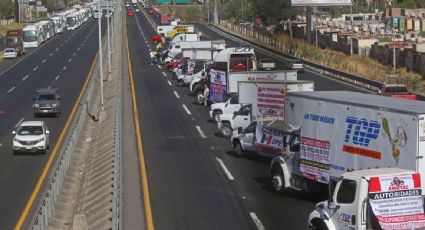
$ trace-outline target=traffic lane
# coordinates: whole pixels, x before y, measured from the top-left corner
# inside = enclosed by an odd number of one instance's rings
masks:
[[[135,79],[135,88],[138,101],[143,147],[147,170],[154,222],[157,229],[254,229],[253,223],[248,221],[249,215],[244,209],[242,199],[236,195],[229,183],[217,166],[216,162],[208,146],[203,142],[192,121],[190,116],[184,109],[181,103],[170,88],[166,80],[156,65],[148,65],[149,58],[148,50],[141,37],[134,20],[130,18],[127,23],[129,43],[131,50],[131,58],[133,65],[133,72]]]
[[[0,208],[0,229],[12,229],[25,205],[46,162],[49,156],[50,151],[46,155],[40,154],[12,155],[12,136],[9,129],[7,134],[3,135],[1,139],[2,145],[0,148],[0,185],[4,188],[0,192],[0,203],[2,204]],[[57,138],[63,127],[85,79],[97,50],[97,36],[93,34],[94,37],[92,43],[87,43],[84,53],[76,57],[76,61],[74,65],[69,67],[68,71],[63,73],[63,78],[58,80],[56,83],[61,90],[63,107],[62,114],[59,118],[36,118],[35,120],[44,120],[47,124],[51,132],[51,148],[56,142]],[[32,100],[21,105],[15,110],[9,111],[0,119],[2,127],[11,126],[18,122],[18,118],[21,117],[26,120],[34,120],[31,108]],[[32,84],[30,88],[17,88],[16,95],[24,95],[29,92],[35,92],[37,85]],[[40,75],[45,75],[50,72],[47,70],[44,72],[40,71]]]
[[[208,113],[210,107],[201,106],[194,102],[195,100],[189,93],[187,87],[183,87],[173,86],[189,109],[193,115],[194,119],[205,133],[208,137],[207,144],[213,149],[216,156],[222,159],[235,179],[234,185],[235,195],[243,199],[245,204],[246,209],[253,213],[255,213],[263,226],[270,229],[300,229],[305,228],[309,212],[314,208],[315,203],[324,199],[326,196],[309,196],[301,197],[299,193],[289,192],[282,196],[273,193],[267,168],[268,169],[270,159],[253,156],[242,158],[235,158],[229,139],[221,138],[216,124],[210,121]],[[168,74],[169,79],[171,74]]]
[[[74,59],[79,58],[77,55],[86,44],[88,34],[96,32],[97,24],[91,24],[91,26],[82,28],[82,31],[76,34],[74,38],[65,46],[58,50],[51,56],[48,48],[45,52],[42,48],[38,52],[39,55],[31,56],[31,64],[27,70],[29,72],[24,72],[11,78],[3,78],[6,79],[11,79],[5,84],[0,86],[1,91],[0,98],[0,107],[5,111],[8,116],[11,115],[18,120],[9,122],[9,125],[4,124],[4,118],[2,124],[5,129],[0,130],[0,136],[10,128],[13,122],[17,122],[19,119],[18,114],[22,114],[25,109],[31,109],[34,96],[37,88],[49,87],[58,87],[55,83],[60,77],[61,73],[66,71],[70,62]],[[13,69],[6,72],[6,74],[14,75]],[[64,97],[63,103],[66,103],[66,95],[63,95]],[[18,67],[27,63],[20,63]],[[22,106],[17,107],[17,103]],[[24,65],[22,69],[27,68]],[[76,92],[72,92],[72,94],[76,94]],[[22,110],[20,112],[16,110]]]
[[[19,84],[27,84],[32,77],[37,71],[44,66],[48,66],[48,68],[52,68],[52,74],[58,71],[54,68],[62,67],[62,64],[52,63],[53,62],[67,61],[62,55],[69,55],[67,50],[74,49],[82,40],[78,37],[88,33],[88,31],[95,25],[94,20],[91,20],[75,31],[65,31],[61,37],[55,37],[51,39],[38,48],[34,50],[34,52],[30,54],[11,68],[3,72],[0,78],[0,90],[3,94],[10,93],[8,91]]]

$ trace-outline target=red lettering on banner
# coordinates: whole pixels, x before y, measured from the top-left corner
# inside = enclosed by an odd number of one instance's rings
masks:
[[[344,152],[362,156],[376,159],[381,160],[382,156],[382,153],[378,151],[370,150],[358,147],[346,145],[343,145],[343,150]]]

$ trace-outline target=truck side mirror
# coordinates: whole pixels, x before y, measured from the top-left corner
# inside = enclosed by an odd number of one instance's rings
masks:
[[[328,200],[328,208],[331,209],[339,209],[340,207],[340,206],[334,203],[332,198]]]
[[[242,127],[238,127],[237,131],[238,129],[238,134],[241,134],[242,132]]]

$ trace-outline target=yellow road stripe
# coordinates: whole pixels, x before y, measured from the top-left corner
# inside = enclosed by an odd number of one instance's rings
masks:
[[[126,33],[126,46],[127,52],[128,68],[130,79],[132,99],[134,122],[136,132],[137,146],[139,159],[141,179],[142,188],[143,190],[144,206],[146,219],[147,229],[150,230],[154,230],[154,225],[153,220],[150,200],[148,183],[146,167],[144,157],[143,148],[141,140],[142,140],[142,136],[139,121],[137,105],[137,102],[135,94],[134,83],[132,69],[128,44],[127,31]]]
[[[98,52],[93,61],[89,72],[86,77],[86,79],[78,97],[74,105],[70,115],[67,120],[65,125],[58,139],[46,164],[43,169],[42,173],[22,213],[14,229],[17,230],[21,229],[34,202],[37,196],[40,191],[42,185],[47,176],[48,172],[49,172],[56,155],[65,135],[77,110],[80,101],[87,86],[89,82],[90,77],[92,73],[98,57]]]

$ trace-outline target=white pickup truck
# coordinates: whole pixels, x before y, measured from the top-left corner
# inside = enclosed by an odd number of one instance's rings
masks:
[[[425,225],[425,217],[423,203],[423,189],[420,182],[420,174],[413,171],[395,168],[382,168],[380,169],[368,169],[344,173],[338,180],[329,200],[318,203],[310,214],[308,221],[308,229],[325,230],[332,230],[351,229],[355,230],[378,229],[424,229]]]
[[[211,105],[209,113],[211,119],[212,118],[217,124],[220,120],[220,115],[224,113],[235,114],[233,113],[237,111],[241,108],[241,104],[239,103],[239,99],[237,94],[235,94],[225,102],[215,103]]]

